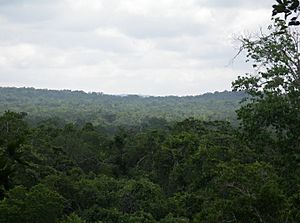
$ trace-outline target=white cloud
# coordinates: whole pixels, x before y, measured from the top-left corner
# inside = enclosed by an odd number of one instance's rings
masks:
[[[248,67],[238,61],[236,65],[227,66],[235,54],[231,36],[246,32],[253,32],[261,26],[266,26],[270,18],[272,0],[258,2],[253,0],[249,1],[235,0],[226,1],[216,0],[160,0],[159,2],[151,0],[71,0],[1,0],[0,5],[0,85],[31,86],[37,87],[82,89],[88,91],[101,91],[109,93],[134,93],[160,95],[176,94],[181,95],[202,93],[209,91],[229,89],[231,81],[239,74],[243,73]]]

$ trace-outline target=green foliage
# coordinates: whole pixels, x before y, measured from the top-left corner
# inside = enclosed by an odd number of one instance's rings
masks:
[[[81,220],[83,219],[74,213],[73,213],[71,214],[63,219],[64,220],[62,220],[58,223],[86,223],[86,221],[85,220]]]
[[[13,179],[13,175],[19,170],[23,168],[28,165],[25,157],[29,153],[25,154],[23,150],[23,145],[29,132],[29,130],[26,123],[23,121],[24,115],[23,113],[16,113],[7,111],[0,118],[0,198],[3,198],[4,191],[10,189]]]
[[[244,182],[240,182],[243,178],[239,175],[231,186],[241,193],[248,196],[238,196],[234,194],[228,194],[231,196],[235,195],[235,199],[230,198],[225,204],[232,208],[242,207],[243,214],[232,211],[235,220],[242,216],[249,216],[242,221],[245,222],[295,222],[298,217],[293,211],[290,200],[297,192],[300,181],[298,174],[300,170],[298,163],[300,122],[299,110],[300,106],[299,100],[300,94],[299,27],[291,27],[299,24],[295,16],[287,26],[285,21],[278,18],[274,18],[274,25],[269,27],[269,33],[252,38],[242,38],[242,48],[247,52],[247,56],[256,70],[255,74],[247,74],[237,79],[233,84],[234,90],[245,91],[252,96],[248,104],[244,105],[237,111],[238,117],[241,121],[241,127],[238,137],[245,142],[248,148],[256,154],[254,158],[258,161],[252,164],[239,168],[247,177]],[[274,15],[284,13],[286,17],[299,10],[299,1],[277,1],[279,5],[274,5]],[[256,173],[264,173],[263,179]],[[297,185],[296,188],[290,185]]]
[[[146,179],[139,180],[132,180],[127,182],[124,187],[120,192],[120,199],[121,203],[120,204],[122,212],[127,213],[134,213],[140,211],[151,213],[154,217],[159,218],[164,215],[164,201],[163,197],[162,192],[159,186],[153,183]]]
[[[190,221],[186,218],[180,217],[178,218],[174,217],[170,214],[168,215],[164,218],[164,219],[159,222],[164,223],[187,223]]]
[[[8,222],[6,223],[15,222],[26,222],[35,223],[33,222],[55,223],[57,219],[61,216],[63,209],[64,200],[59,194],[50,190],[46,186],[39,184],[31,188],[28,192],[23,186],[18,186],[14,188],[9,191],[6,198],[0,202],[0,222]]]
[[[299,26],[300,24],[300,22],[297,20],[299,16],[300,7],[299,6],[299,0],[276,0],[276,3],[278,4],[273,5],[273,16],[275,16],[278,14],[284,14],[285,19],[287,20],[288,17],[292,16],[288,23],[289,26]]]
[[[164,120],[171,121],[177,121],[192,117],[204,120],[214,120],[218,119],[229,120],[236,120],[235,111],[239,106],[240,99],[244,97],[244,93],[228,92],[229,91],[222,92],[208,93],[203,95],[195,96],[177,97],[173,96],[161,97],[147,97],[134,95],[122,96],[118,96],[95,93],[88,93],[77,91],[67,91],[41,90],[30,88],[0,88],[0,114],[9,108],[14,111],[28,113],[27,119],[32,124],[36,124],[46,119],[54,121],[58,120],[57,124],[61,125],[66,122],[71,122],[83,125],[88,122],[98,125],[106,126],[110,129],[115,126],[134,125],[141,124],[143,128],[147,127],[150,123],[152,128],[166,125]]]
[[[297,41],[299,38],[299,34],[298,30],[286,27],[283,21],[279,19],[275,19],[274,25],[269,26],[269,34],[261,34],[260,36],[252,38],[241,38],[242,49],[246,51],[247,55],[249,61],[253,62],[253,65],[257,70],[255,74],[246,74],[243,76],[238,78],[233,84],[233,89],[247,92],[252,96],[260,98],[264,98],[270,96],[281,96],[287,93],[293,93],[298,91],[300,86],[298,61],[299,55],[299,42]]]
[[[189,119],[181,122],[167,124],[167,128],[124,128],[117,132],[104,134],[102,129],[88,123],[82,127],[68,123],[64,126],[54,125],[50,122],[34,127],[26,127],[29,134],[25,134],[23,143],[19,147],[22,151],[23,164],[16,161],[12,162],[12,172],[9,173],[10,187],[4,190],[3,198],[0,202],[1,222],[42,222],[38,220],[47,214],[46,222],[122,222],[126,223],[137,222],[219,222],[226,221],[249,222],[280,222],[287,218],[292,222],[299,218],[298,203],[299,186],[292,189],[287,182],[299,182],[295,170],[296,163],[289,162],[284,171],[282,165],[286,160],[287,154],[278,153],[276,157],[267,157],[263,141],[252,141],[254,148],[241,138],[241,134],[228,123],[219,121],[205,122],[193,119]],[[35,176],[29,185],[29,172]],[[5,159],[14,160],[5,155]],[[288,170],[290,175],[284,175]]]
[[[148,223],[155,223],[157,222],[150,213],[144,212],[135,212],[135,213],[129,216],[127,222],[130,223],[141,223],[139,222]]]
[[[300,95],[300,67],[299,58],[300,54],[299,49],[299,27],[288,27],[284,21],[277,18],[274,21],[274,25],[269,27],[269,33],[266,35],[263,34],[253,39],[246,38],[242,39],[242,47],[247,53],[248,58],[257,68],[255,74],[247,74],[233,82],[233,89],[241,91],[245,91],[251,95],[250,103],[244,105],[237,111],[238,117],[241,121],[241,126],[242,130],[240,134],[244,141],[246,141],[249,147],[259,154],[259,159],[278,167],[279,175],[284,177],[287,184],[298,184],[300,178],[296,177],[299,172],[298,158],[300,154],[299,149],[300,115],[299,111],[300,107],[299,99]],[[283,169],[279,166],[285,166]],[[278,3],[285,4],[288,2]]]
[[[300,130],[299,45],[299,36],[295,29],[286,25],[285,21],[275,19],[275,25],[269,28],[269,33],[252,39],[242,38],[242,44],[257,72],[239,77],[233,84],[233,88],[241,93],[219,93],[197,97],[178,98],[174,97],[161,98],[132,96],[122,97],[77,92],[24,89],[0,89],[0,101],[12,108],[32,112],[33,116],[25,118],[24,113],[5,112],[0,118],[0,222],[17,223],[21,222],[70,223],[96,222],[101,223],[160,223],[239,222],[247,223],[278,222],[300,222],[300,152],[299,134]],[[232,123],[224,121],[202,121],[211,118],[210,108],[225,109],[225,113],[235,106],[235,102],[245,92],[250,95],[246,104],[242,104],[237,113],[240,123],[240,128],[233,127]],[[44,120],[53,113],[61,118]],[[288,5],[294,1],[276,1],[280,4]],[[282,8],[275,7],[278,14]],[[21,92],[23,97],[15,98]],[[217,113],[212,117],[219,117]],[[29,98],[33,104],[28,103]]]

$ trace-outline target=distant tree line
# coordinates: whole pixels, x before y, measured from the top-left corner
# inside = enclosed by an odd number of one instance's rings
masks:
[[[88,122],[109,126],[128,125],[135,125],[143,122],[150,118],[162,118],[168,121],[177,121],[192,117],[204,120],[228,120],[232,121],[236,120],[235,110],[239,107],[240,100],[245,97],[245,93],[241,92],[231,92],[227,91],[223,92],[208,93],[203,95],[197,96],[175,97],[177,96],[159,97],[145,97],[136,95],[122,96],[108,95],[96,93],[87,93],[80,91],[73,91],[63,90],[59,91],[53,90],[40,90],[32,88],[0,88],[0,113],[4,113],[7,110],[12,110],[18,112],[24,112],[28,113],[27,119],[30,123],[35,124],[42,120],[49,118],[50,119],[57,118],[69,122],[75,122],[81,124]]]

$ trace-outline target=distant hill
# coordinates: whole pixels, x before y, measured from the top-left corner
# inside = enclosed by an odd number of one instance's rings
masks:
[[[93,124],[110,125],[132,125],[141,123],[154,118],[162,118],[168,121],[176,121],[191,117],[204,120],[235,120],[235,111],[239,106],[239,102],[246,96],[245,93],[224,91],[224,92],[207,93],[199,96],[188,96],[182,97],[172,96],[160,97],[132,95],[123,96],[109,95],[101,93],[86,93],[82,91],[59,90],[52,90],[28,88],[8,88],[4,87],[0,89],[0,114],[7,110],[28,113],[27,119],[34,123],[47,119],[56,118],[69,122],[75,122],[79,124],[87,122],[92,122]]]

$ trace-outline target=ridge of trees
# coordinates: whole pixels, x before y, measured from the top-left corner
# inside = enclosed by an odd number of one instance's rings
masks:
[[[24,112],[28,113],[27,119],[32,123],[38,123],[40,120],[57,118],[69,122],[75,122],[82,125],[87,122],[91,122],[96,125],[100,124],[109,126],[126,125],[134,125],[142,123],[153,117],[166,119],[168,121],[179,121],[189,117],[193,117],[205,120],[236,120],[235,111],[239,106],[239,101],[246,95],[243,93],[238,93],[226,91],[222,92],[208,93],[203,95],[195,96],[178,97],[174,96],[162,97],[144,97],[136,95],[122,96],[107,95],[99,93],[87,93],[80,91],[72,91],[64,90],[60,91],[50,90],[41,90],[30,88],[0,88],[0,114],[9,109],[18,112]]]

